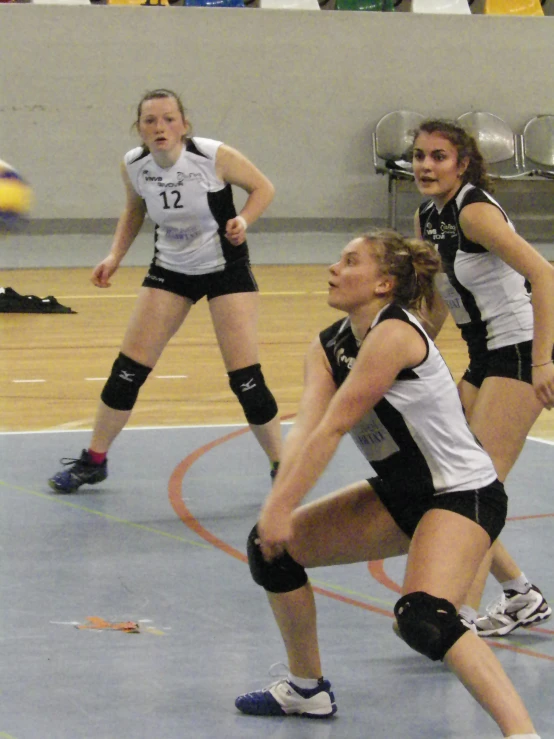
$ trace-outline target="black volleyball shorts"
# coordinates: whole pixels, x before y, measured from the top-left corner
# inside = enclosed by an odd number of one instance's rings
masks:
[[[401,530],[411,538],[422,516],[428,511],[434,509],[448,510],[459,514],[479,524],[488,534],[492,543],[499,535],[505,524],[507,513],[507,497],[502,483],[497,480],[486,486],[479,489],[440,493],[433,490],[417,491],[395,490],[378,476],[367,480],[368,481]]]
[[[142,285],[146,287],[165,290],[186,298],[195,303],[206,296],[208,300],[224,295],[237,293],[258,292],[258,287],[249,262],[245,260],[229,263],[222,271],[199,275],[187,275],[163,268],[152,263]]]

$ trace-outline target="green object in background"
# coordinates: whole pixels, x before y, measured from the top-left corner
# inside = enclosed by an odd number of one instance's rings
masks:
[[[379,11],[392,12],[395,8],[395,0],[336,0],[335,5],[336,10],[374,11]]]

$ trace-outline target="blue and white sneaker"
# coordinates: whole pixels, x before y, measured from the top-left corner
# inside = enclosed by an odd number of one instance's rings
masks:
[[[318,687],[311,689],[301,689],[284,677],[264,689],[241,695],[235,700],[235,707],[245,714],[260,716],[282,716],[295,714],[309,718],[330,718],[336,713],[337,709],[330,682],[320,677]]]
[[[107,458],[102,464],[94,464],[91,460],[87,450],[83,449],[80,459],[64,458],[59,461],[67,468],[57,473],[48,480],[48,484],[55,492],[65,494],[71,494],[84,484],[96,484],[105,480],[108,476],[107,467]]]

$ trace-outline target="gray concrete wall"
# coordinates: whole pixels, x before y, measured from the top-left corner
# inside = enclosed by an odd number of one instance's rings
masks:
[[[33,229],[45,233],[74,229],[96,233],[118,215],[124,197],[118,169],[123,153],[138,142],[131,128],[138,99],[148,88],[166,86],[181,93],[197,135],[221,139],[244,152],[273,180],[278,194],[258,229],[319,230],[336,223],[382,222],[386,215],[386,180],[372,171],[371,133],[380,116],[399,107],[452,118],[470,109],[491,111],[504,118],[517,131],[535,114],[554,113],[553,41],[554,18],[426,15],[403,13],[306,12],[162,7],[0,5],[0,155],[19,169],[32,182],[36,196]],[[550,241],[554,228],[553,187],[545,186],[524,196],[506,190],[504,203],[528,237]],[[408,228],[416,194],[401,203],[401,227]]]

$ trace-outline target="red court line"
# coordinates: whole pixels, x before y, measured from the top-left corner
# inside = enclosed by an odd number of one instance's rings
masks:
[[[243,562],[247,562],[246,556],[221,540],[203,527],[191,513],[182,498],[182,486],[184,475],[196,460],[215,447],[250,431],[249,426],[227,434],[197,449],[180,462],[173,471],[168,482],[169,501],[176,513],[186,526],[212,545]]]
[[[498,640],[487,640],[489,646],[500,649],[502,649],[536,658],[554,662],[554,656],[545,654],[521,647],[517,647],[513,645],[499,642]]]
[[[249,427],[246,427],[227,434],[197,449],[180,462],[171,474],[168,484],[169,501],[175,512],[185,525],[203,539],[227,554],[247,564],[247,556],[217,537],[200,524],[185,504],[182,497],[182,488],[184,476],[196,460],[212,449],[250,431]],[[393,618],[393,613],[369,604],[314,586],[314,592],[325,595],[329,598]],[[281,420],[287,420],[287,416]]]
[[[373,578],[379,583],[396,593],[401,594],[401,587],[388,577],[384,569],[384,560],[368,562],[368,569]],[[540,657],[554,661],[554,657],[550,657],[536,652],[504,643],[495,640],[488,642],[496,647],[518,652],[524,654],[528,654],[536,657]],[[539,633],[549,635],[554,635],[554,631],[537,626],[531,628],[532,633]]]
[[[384,560],[374,561],[368,562],[368,569],[373,578],[379,583],[383,585],[392,591],[401,594],[401,587],[387,576],[384,570]]]
[[[181,461],[174,469],[169,479],[168,486],[169,501],[175,512],[185,525],[203,539],[217,548],[242,562],[247,564],[247,556],[217,537],[201,525],[185,504],[182,495],[183,480],[186,473],[197,460],[212,449],[250,431],[249,427],[245,427],[229,433],[197,449]],[[394,618],[393,612],[369,604],[325,589],[313,586],[314,592],[344,603],[392,618]],[[368,563],[368,570],[376,580],[394,592],[401,593],[400,587],[389,578],[384,571],[383,560]],[[489,641],[490,645],[511,651],[547,660],[554,661],[554,657],[526,649],[500,643],[496,641]],[[552,633],[547,630],[534,629],[543,633]],[[293,416],[286,416],[280,420],[287,420]],[[554,514],[543,514],[549,516]],[[528,516],[533,518],[538,516]]]

